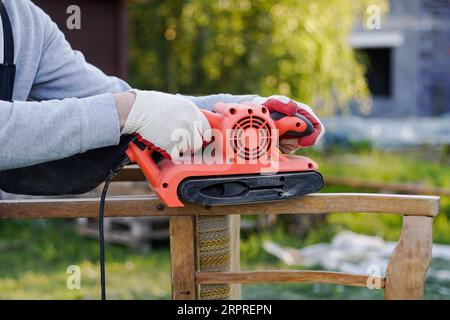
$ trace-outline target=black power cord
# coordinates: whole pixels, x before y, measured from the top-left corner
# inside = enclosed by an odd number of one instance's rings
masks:
[[[101,196],[100,200],[99,213],[99,231],[100,253],[100,264],[101,286],[101,299],[106,301],[106,283],[105,260],[105,252],[104,229],[104,216],[105,202],[108,189],[110,184],[112,180],[118,173],[121,169],[130,163],[130,159],[126,156],[116,167],[111,170],[105,182]]]

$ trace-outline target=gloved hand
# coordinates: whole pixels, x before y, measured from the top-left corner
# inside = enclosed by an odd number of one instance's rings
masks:
[[[210,124],[201,111],[189,100],[180,96],[153,91],[148,91],[130,90],[136,94],[136,99],[123,128],[122,134],[139,134],[145,143],[162,153],[165,158],[178,158],[181,153],[194,152],[202,148],[203,142],[210,142],[212,136]]]
[[[300,148],[312,146],[322,137],[325,132],[325,129],[322,123],[309,106],[292,100],[287,97],[275,95],[267,98],[259,97],[254,98],[253,102],[264,106],[271,112],[279,112],[291,116],[297,113],[310,120],[314,128],[313,132],[307,136],[299,138],[291,137],[287,135],[281,136],[279,142],[281,151],[284,153],[289,154],[294,152]]]

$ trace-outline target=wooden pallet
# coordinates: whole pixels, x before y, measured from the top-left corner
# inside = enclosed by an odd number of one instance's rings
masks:
[[[127,217],[105,218],[104,224],[105,236],[105,242],[114,243],[131,247],[133,249],[140,252],[146,252],[151,251],[154,241],[169,240],[169,217]],[[76,230],[78,234],[88,237],[98,239],[98,219],[94,218],[78,218]]]

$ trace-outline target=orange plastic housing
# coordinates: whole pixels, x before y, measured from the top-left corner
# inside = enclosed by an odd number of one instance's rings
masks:
[[[184,207],[177,194],[179,184],[185,179],[198,177],[259,174],[265,175],[286,172],[315,171],[319,166],[309,158],[301,156],[283,155],[278,150],[278,137],[285,132],[295,130],[300,131],[306,129],[306,124],[294,117],[287,117],[278,121],[273,121],[267,109],[263,106],[250,103],[236,104],[217,103],[214,107],[212,112],[202,110],[209,121],[213,130],[214,141],[202,151],[210,149],[210,153],[196,158],[193,156],[186,159],[185,163],[176,163],[165,159],[156,164],[152,158],[153,150],[146,149],[142,151],[136,144],[131,143],[126,153],[132,162],[137,163],[148,181],[162,201],[169,207]],[[204,164],[204,159],[209,160]],[[256,139],[256,143],[251,141]]]

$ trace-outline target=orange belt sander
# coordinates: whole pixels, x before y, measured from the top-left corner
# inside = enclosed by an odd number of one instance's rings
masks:
[[[155,151],[136,139],[131,142],[126,153],[130,161],[138,164],[147,180],[160,198],[169,207],[182,207],[184,202],[191,202],[207,205],[220,205],[249,203],[282,200],[320,191],[324,184],[322,175],[316,171],[319,166],[312,160],[303,156],[281,154],[277,146],[279,137],[285,135],[299,138],[310,134],[313,129],[311,122],[301,115],[289,116],[276,112],[270,113],[266,107],[251,103],[233,104],[217,103],[212,112],[201,110],[209,121],[213,132],[213,140],[209,145],[205,145],[201,153],[187,157],[182,157],[177,161],[162,159],[156,163],[154,155]]]
[[[189,155],[173,161],[161,158],[155,148],[150,147],[137,136],[133,137],[126,151],[126,155],[105,181],[99,208],[99,223],[101,290],[102,299],[106,299],[105,254],[104,223],[103,223],[106,193],[112,179],[123,167],[131,162],[137,163],[148,181],[162,201],[169,207],[182,207],[184,202],[192,202],[210,206],[274,201],[286,199],[320,191],[324,184],[321,174],[316,171],[318,167],[316,163],[307,157],[281,154],[277,148],[279,137],[285,135],[298,138],[311,134],[314,128],[309,120],[300,115],[290,116],[276,112],[270,112],[266,107],[250,103],[234,104],[217,103],[212,112],[203,111],[213,130],[213,140],[201,150],[199,154]]]

